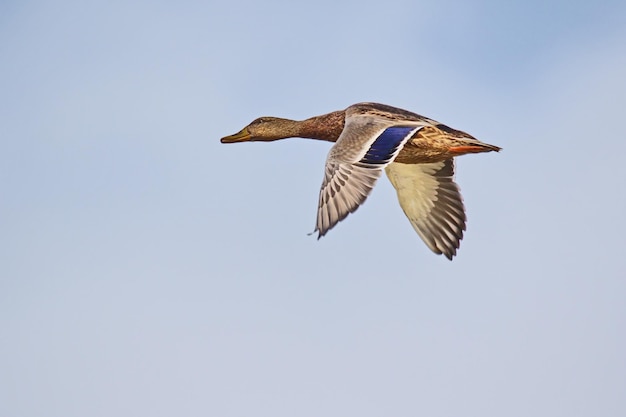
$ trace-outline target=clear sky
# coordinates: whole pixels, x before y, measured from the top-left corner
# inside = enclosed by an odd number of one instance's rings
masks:
[[[626,141],[626,3],[622,1],[308,1],[4,1],[0,3],[0,417],[164,416],[267,417],[472,416],[626,416],[626,175],[622,167]],[[363,101],[381,102],[420,113],[504,148],[501,153],[460,157],[456,173],[468,210],[468,230],[453,263],[428,251],[404,216],[388,181],[383,177],[364,206],[319,241],[311,236],[328,143],[304,140],[224,145],[218,140],[263,115],[303,119]]]

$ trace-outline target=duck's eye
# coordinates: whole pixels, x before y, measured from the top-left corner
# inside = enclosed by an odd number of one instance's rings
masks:
[[[261,124],[266,122],[267,120],[265,118],[261,117],[262,118],[257,118],[254,122],[254,124]]]

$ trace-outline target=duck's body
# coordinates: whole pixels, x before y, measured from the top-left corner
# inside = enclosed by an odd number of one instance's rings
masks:
[[[466,219],[461,194],[453,179],[454,171],[453,157],[468,153],[499,151],[499,147],[483,143],[463,132],[452,129],[433,120],[408,111],[376,103],[358,103],[346,109],[300,121],[265,117],[257,119],[237,134],[222,138],[223,144],[246,141],[271,141],[291,137],[301,137],[336,142],[330,151],[326,163],[325,175],[320,194],[316,230],[322,236],[350,213],[355,211],[365,200],[384,169],[397,192],[400,204],[414,228],[430,249],[451,259],[455,255],[463,235]]]

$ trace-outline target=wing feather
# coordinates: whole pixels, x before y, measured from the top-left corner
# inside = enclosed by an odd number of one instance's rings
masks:
[[[404,144],[422,125],[416,122],[400,124],[387,120],[380,120],[367,115],[359,114],[346,118],[345,128],[336,143],[331,149],[326,162],[324,179],[320,191],[316,226],[315,231],[319,232],[318,238],[322,237],[339,222],[355,211],[365,201],[385,167],[395,158]]]
[[[396,189],[401,207],[418,234],[430,249],[437,254],[443,254],[449,259],[455,256],[466,227],[466,216],[461,194],[459,189],[453,178],[454,174],[454,164],[452,158],[442,162],[423,164],[411,164],[391,163],[386,168],[386,172],[391,182]]]
[[[382,172],[380,169],[373,169],[356,166],[344,163],[327,163],[325,178],[320,193],[317,222],[316,231],[319,231],[319,237],[323,236],[335,225],[357,209],[366,199]],[[342,185],[337,178],[344,177]]]

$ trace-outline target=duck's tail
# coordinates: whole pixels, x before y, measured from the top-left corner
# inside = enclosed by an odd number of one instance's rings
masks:
[[[497,146],[484,143],[477,140],[473,140],[453,145],[447,150],[454,156],[458,156],[471,153],[479,153],[495,151],[498,152],[502,149]]]
[[[502,149],[500,147],[482,142],[465,132],[454,129],[442,124],[437,124],[432,131],[434,136],[443,138],[450,156],[453,157],[471,153],[479,153],[495,151],[498,152]],[[420,132],[423,136],[428,136],[426,129],[422,129]]]

